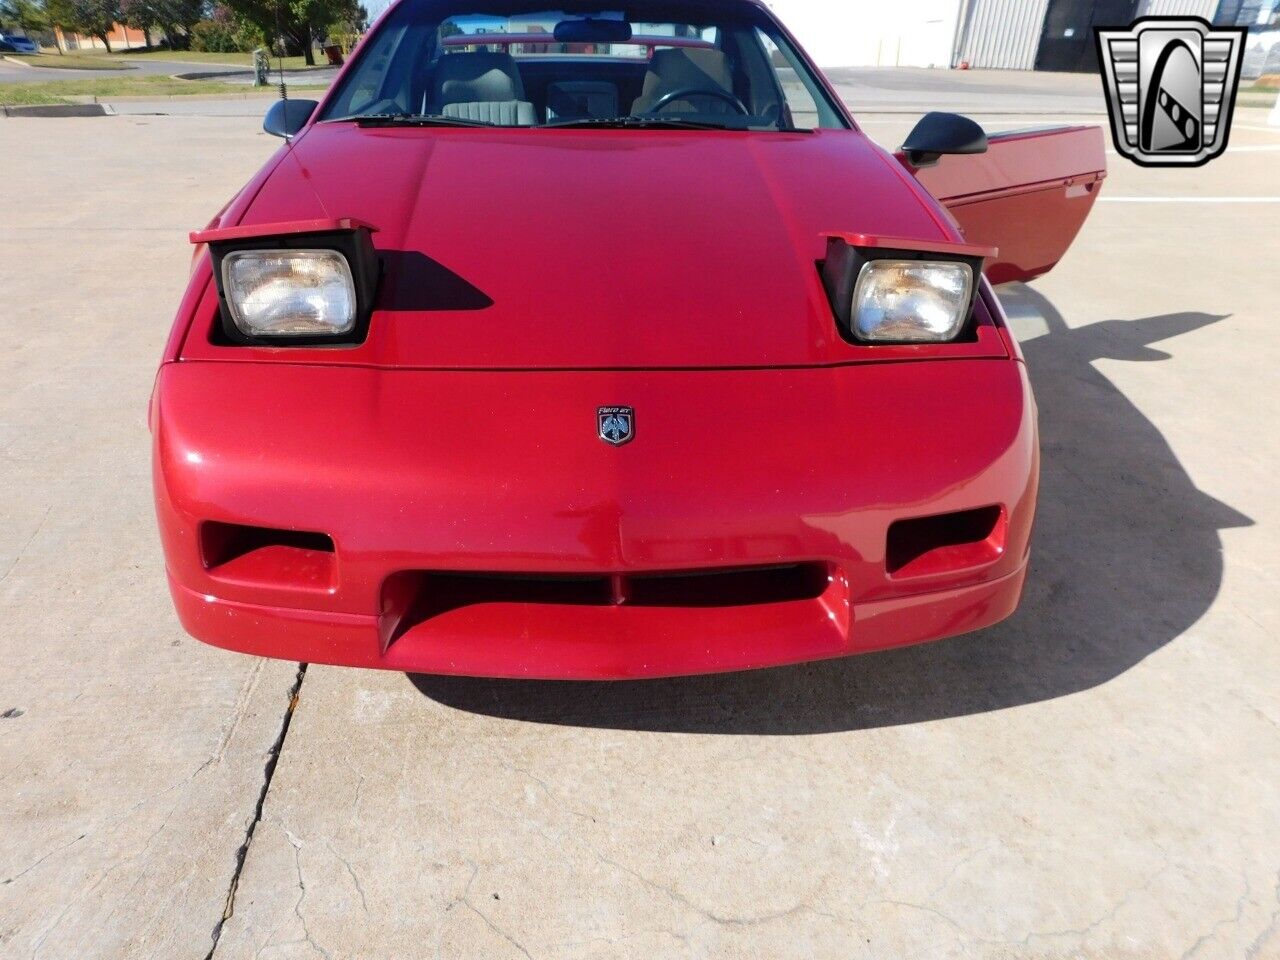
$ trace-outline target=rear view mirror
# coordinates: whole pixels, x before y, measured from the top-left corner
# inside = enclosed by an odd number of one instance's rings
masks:
[[[554,28],[554,40],[563,43],[628,43],[633,35],[630,23],[622,20],[589,18],[562,21]]]
[[[264,119],[263,130],[271,135],[288,139],[297,134],[306,124],[318,105],[318,101],[308,100],[278,100],[269,109]]]
[[[930,112],[921,119],[909,135],[901,148],[908,162],[915,168],[927,167],[937,163],[942,155],[965,155],[986,153],[988,146],[987,137],[982,127],[973,120],[957,114],[941,112]]]

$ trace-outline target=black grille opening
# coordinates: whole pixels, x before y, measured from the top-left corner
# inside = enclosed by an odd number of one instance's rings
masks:
[[[405,573],[392,576],[383,587],[383,616],[397,622],[388,639],[393,640],[416,626],[455,610],[482,604],[509,604],[657,608],[726,608],[814,600],[825,593],[830,583],[830,568],[823,562],[717,571],[580,576],[484,573]]]
[[[716,572],[628,577],[626,605],[644,607],[685,607],[704,608],[749,606],[816,599],[826,591],[829,583],[829,570],[825,564],[799,564],[795,565]]]
[[[1003,547],[1003,537],[1001,533],[1002,509],[996,506],[931,517],[898,521],[889,528],[886,557],[887,572],[893,577],[936,574],[983,564],[998,558]]]
[[[200,526],[201,555],[206,569],[215,569],[260,550],[277,547],[292,550],[331,555],[335,552],[334,543],[329,536],[319,533],[275,529],[207,521]]]

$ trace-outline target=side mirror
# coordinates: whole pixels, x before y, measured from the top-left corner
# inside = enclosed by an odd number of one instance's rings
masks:
[[[264,131],[271,135],[288,139],[297,134],[306,124],[319,104],[315,100],[278,100],[271,107],[264,118],[263,127]]]
[[[909,135],[901,148],[909,163],[916,169],[936,164],[942,155],[968,155],[985,153],[988,148],[987,137],[982,127],[973,120],[957,114],[941,112],[930,112],[921,119]]]

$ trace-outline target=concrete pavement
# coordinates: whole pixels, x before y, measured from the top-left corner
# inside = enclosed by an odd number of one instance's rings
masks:
[[[826,73],[841,96],[857,114],[874,113],[923,113],[932,110],[985,114],[997,112],[1012,115],[1105,114],[1106,109],[1101,82],[1098,75],[984,70],[976,71],[956,71],[920,68],[867,68],[834,68]]]
[[[164,605],[150,495],[145,412],[153,367],[187,272],[186,230],[203,223],[261,161],[268,145],[247,123],[152,126],[147,120],[0,120],[0,155],[6,210],[0,241],[0,640],[0,958],[204,957],[218,922],[298,673],[296,664],[237,662],[180,635]]]
[[[1001,291],[1025,342],[1043,417],[1045,472],[1035,563],[1024,608],[1010,624],[965,639],[849,661],[729,677],[616,685],[494,683],[310,668],[239,658],[186,640],[170,613],[150,510],[144,401],[186,270],[185,230],[200,225],[279,143],[259,133],[257,117],[113,117],[94,120],[0,120],[7,197],[19,204],[0,236],[0,380],[0,730],[0,957],[193,957],[213,957],[730,958],[1280,957],[1280,603],[1280,506],[1273,489],[1280,447],[1274,264],[1280,256],[1280,204],[1221,200],[1276,195],[1280,134],[1244,110],[1229,155],[1198,171],[1144,171],[1115,157],[1103,200],[1074,251],[1050,278]],[[901,142],[911,116],[868,116],[867,130],[887,144]],[[983,117],[992,128],[1028,123],[1013,115]]]

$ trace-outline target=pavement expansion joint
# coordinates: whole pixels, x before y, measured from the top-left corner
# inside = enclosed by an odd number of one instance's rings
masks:
[[[256,829],[262,818],[264,805],[289,728],[300,697],[301,687],[307,671],[307,664],[300,662],[294,681],[289,690],[287,703],[281,722],[279,733],[269,752],[264,769],[263,782],[256,803],[253,817],[247,827],[244,840],[237,852],[235,866],[224,903],[224,910],[213,930],[211,947],[204,960],[213,960],[225,924],[233,914],[238,885]]]

